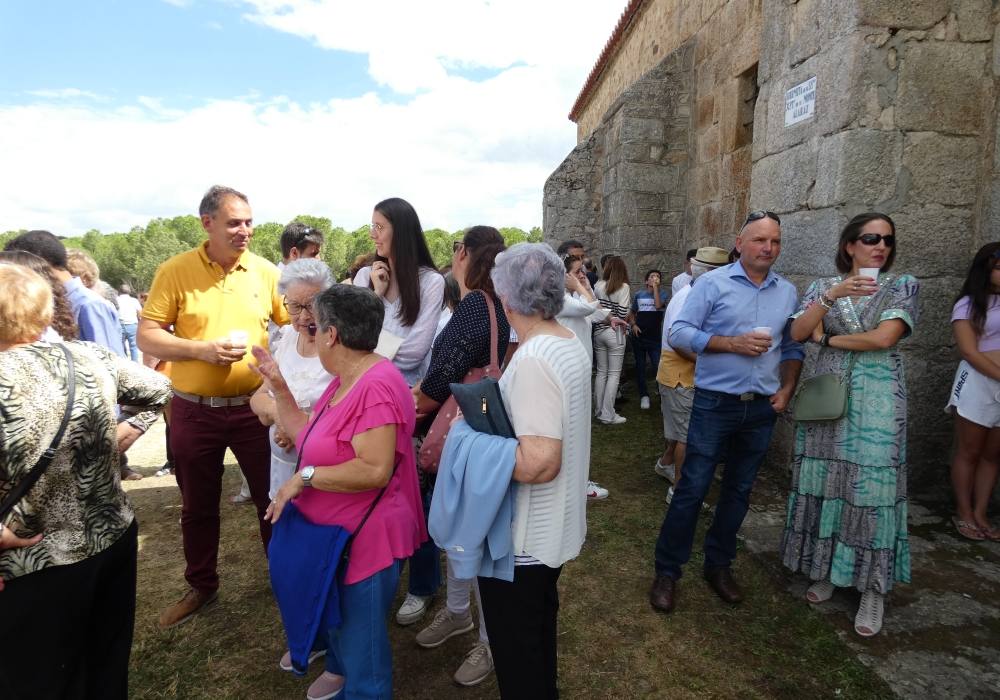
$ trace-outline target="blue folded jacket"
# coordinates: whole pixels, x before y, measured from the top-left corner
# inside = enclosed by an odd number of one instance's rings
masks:
[[[476,432],[462,419],[451,426],[442,454],[428,520],[428,532],[438,546],[446,551],[456,577],[468,579],[478,575],[512,581],[514,572],[514,554],[512,550],[512,528],[515,485],[512,481],[517,440]]]
[[[308,521],[293,503],[289,502],[274,525],[268,550],[271,583],[286,633],[294,674],[305,675],[310,653],[315,649],[324,647],[328,629],[340,627],[341,619],[337,573],[338,563],[351,532],[339,526],[314,524]]]

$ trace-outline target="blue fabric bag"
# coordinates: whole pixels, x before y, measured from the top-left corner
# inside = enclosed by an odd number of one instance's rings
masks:
[[[317,525],[308,521],[293,503],[289,502],[273,527],[269,548],[269,564],[272,589],[277,602],[286,634],[294,673],[300,676],[305,674],[310,653],[319,646],[324,646],[328,629],[339,627],[341,623],[338,573],[351,532],[339,526]]]

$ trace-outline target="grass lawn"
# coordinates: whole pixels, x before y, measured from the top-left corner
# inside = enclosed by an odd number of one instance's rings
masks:
[[[708,520],[703,517],[692,561],[680,586],[678,608],[670,617],[655,613],[646,600],[652,574],[653,547],[665,510],[666,483],[651,468],[662,446],[657,401],[649,411],[640,411],[635,398],[620,405],[629,422],[620,426],[594,426],[591,477],[611,490],[610,499],[589,505],[589,531],[583,554],[564,568],[560,581],[560,685],[564,698],[823,698],[892,697],[886,685],[854,657],[823,617],[789,596],[769,571],[743,551],[733,568],[749,597],[735,609],[719,601],[700,578],[700,541]],[[301,698],[320,665],[314,665],[307,680],[279,671],[276,664],[285,647],[284,636],[271,594],[252,507],[233,507],[225,500],[220,560],[220,601],[212,610],[173,630],[162,632],[155,625],[161,609],[185,591],[179,517],[179,494],[171,478],[150,478],[127,484],[140,521],[139,593],[130,687],[132,698]],[[406,629],[390,623],[394,648],[395,690],[397,698],[495,698],[499,694],[493,676],[477,688],[459,688],[450,677],[475,641],[474,631],[432,650],[421,650],[412,640],[422,623]],[[235,465],[226,470],[225,499],[239,487]],[[434,608],[443,604],[443,588]]]

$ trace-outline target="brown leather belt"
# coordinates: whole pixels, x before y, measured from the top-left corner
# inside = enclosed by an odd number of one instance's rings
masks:
[[[249,404],[251,395],[244,395],[225,397],[211,397],[192,394],[174,389],[174,395],[182,399],[201,405],[212,407],[237,407]]]

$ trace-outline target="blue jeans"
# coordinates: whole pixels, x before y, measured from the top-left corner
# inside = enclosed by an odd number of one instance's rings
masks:
[[[696,388],[688,434],[687,451],[680,478],[660,531],[655,550],[656,574],[680,579],[683,565],[689,560],[701,505],[710,488],[716,466],[724,456],[726,461],[721,489],[713,520],[704,540],[704,571],[729,567],[736,555],[736,536],[749,507],[749,497],[759,467],[765,456],[777,416],[766,397],[744,402],[731,395]]]
[[[646,380],[647,358],[655,376],[658,367],[661,351],[661,337],[649,338],[645,335],[633,336],[633,349],[635,361],[637,384],[640,397],[649,397]]]
[[[328,630],[325,670],[345,677],[345,686],[338,700],[352,700],[356,698],[392,698],[392,657],[387,625],[387,618],[398,586],[403,560],[395,560],[390,566],[355,584],[341,586],[339,592],[343,619],[340,627]]]
[[[129,353],[132,360],[138,362],[139,360],[139,354],[136,337],[137,335],[137,324],[121,324],[123,343]]]
[[[409,574],[408,593],[419,596],[426,597],[435,595],[442,582],[440,551],[433,540],[429,537],[409,558]],[[422,494],[425,522],[429,517],[429,512],[433,491],[433,485]]]

